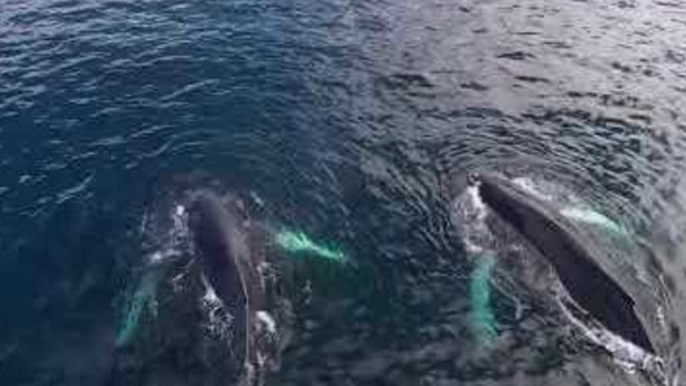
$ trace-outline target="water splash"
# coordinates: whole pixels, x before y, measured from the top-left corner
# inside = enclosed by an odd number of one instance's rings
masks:
[[[496,259],[494,253],[485,253],[476,260],[477,266],[472,272],[470,276],[469,289],[469,297],[471,310],[470,315],[475,328],[479,337],[483,341],[489,343],[497,338],[496,318],[491,303],[491,292],[490,279],[492,271],[495,265]]]
[[[298,253],[309,253],[326,260],[342,263],[350,262],[348,256],[342,251],[336,248],[316,243],[309,238],[304,232],[282,231],[276,233],[275,240],[278,245],[286,251]]]
[[[563,298],[558,298],[557,300],[564,314],[583,334],[586,338],[609,351],[612,355],[613,360],[627,372],[632,373],[639,369],[648,370],[652,375],[665,380],[660,383],[667,386],[666,376],[664,372],[665,364],[663,358],[652,354],[608,330],[597,322],[593,320],[582,320],[574,315],[573,309],[579,307]]]
[[[212,336],[223,341],[230,341],[232,338],[232,328],[234,321],[234,316],[230,314],[226,311],[223,303],[216,294],[213,288],[209,283],[206,277],[203,274],[201,277],[203,285],[205,289],[205,293],[202,299],[202,305],[208,317],[207,323],[205,327],[206,331]]]

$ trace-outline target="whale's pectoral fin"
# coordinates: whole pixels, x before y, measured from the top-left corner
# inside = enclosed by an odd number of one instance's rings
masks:
[[[491,288],[490,284],[491,274],[496,261],[495,256],[491,253],[485,253],[477,258],[477,265],[470,275],[469,294],[472,321],[477,334],[484,341],[489,343],[497,338],[496,318],[491,303]]]
[[[601,213],[589,208],[577,207],[568,207],[561,210],[560,213],[565,217],[576,222],[584,223],[594,225],[604,229],[620,236],[628,238],[631,236],[628,230],[627,230],[616,222]]]

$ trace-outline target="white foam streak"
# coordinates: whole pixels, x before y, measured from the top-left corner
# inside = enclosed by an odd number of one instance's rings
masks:
[[[486,249],[492,236],[486,225],[487,208],[480,196],[478,186],[470,186],[463,195],[458,198],[455,203],[455,209],[457,214],[461,217],[458,223],[463,225],[461,232],[463,235],[463,241],[467,249],[470,254],[477,254],[482,252]]]
[[[663,359],[650,353],[649,353],[631,342],[624,339],[601,326],[594,326],[584,323],[575,317],[563,302],[558,298],[559,303],[566,317],[592,342],[604,348],[610,353],[617,364],[627,372],[633,373],[638,369],[655,371],[663,367]]]
[[[537,186],[532,179],[525,177],[512,178],[512,182],[517,185],[525,191],[536,197],[545,201],[553,201],[554,197],[552,195],[544,194]]]

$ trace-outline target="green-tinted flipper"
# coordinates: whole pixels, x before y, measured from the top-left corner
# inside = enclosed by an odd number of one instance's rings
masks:
[[[124,318],[117,334],[116,343],[116,347],[122,347],[128,345],[131,341],[139,327],[141,317],[146,307],[155,296],[158,284],[162,276],[162,270],[158,268],[152,270],[145,274],[136,290],[127,302],[125,306]]]
[[[495,256],[491,253],[486,253],[478,257],[476,267],[470,276],[469,288],[470,312],[471,319],[477,334],[481,341],[490,343],[497,338],[496,318],[491,303],[491,294],[490,277],[496,261]]]
[[[560,213],[564,216],[572,220],[579,222],[595,225],[614,233],[615,234],[623,237],[630,238],[631,236],[628,230],[606,216],[592,209],[585,207],[569,207],[561,210]]]
[[[345,263],[349,262],[349,258],[344,252],[339,249],[325,245],[317,244],[302,232],[281,231],[276,233],[275,238],[276,243],[282,248],[287,251],[297,253],[309,253],[323,259],[340,263]]]

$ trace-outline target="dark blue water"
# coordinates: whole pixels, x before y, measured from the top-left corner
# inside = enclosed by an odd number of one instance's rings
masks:
[[[295,311],[280,370],[270,376],[268,384],[585,385],[650,384],[651,379],[624,371],[530,293],[493,291],[499,333],[493,347],[478,350],[468,324],[469,277],[475,263],[465,255],[459,226],[449,212],[468,169],[497,170],[551,183],[582,198],[631,231],[636,247],[627,251],[634,271],[650,273],[642,282],[664,313],[661,326],[652,329],[671,380],[684,385],[686,261],[686,55],[686,6],[679,2],[643,0],[601,1],[419,1],[265,0],[185,2],[180,1],[0,0],[0,367],[2,385],[219,384],[209,353],[195,350],[182,324],[160,322],[155,347],[133,353],[114,346],[122,297],[139,277],[152,241],[140,225],[190,176],[199,175],[258,203],[260,221],[297,228],[344,246],[359,264],[352,270],[301,263],[284,280]],[[514,275],[504,265],[496,265],[495,287]],[[515,316],[518,303],[533,311],[524,320]]]

